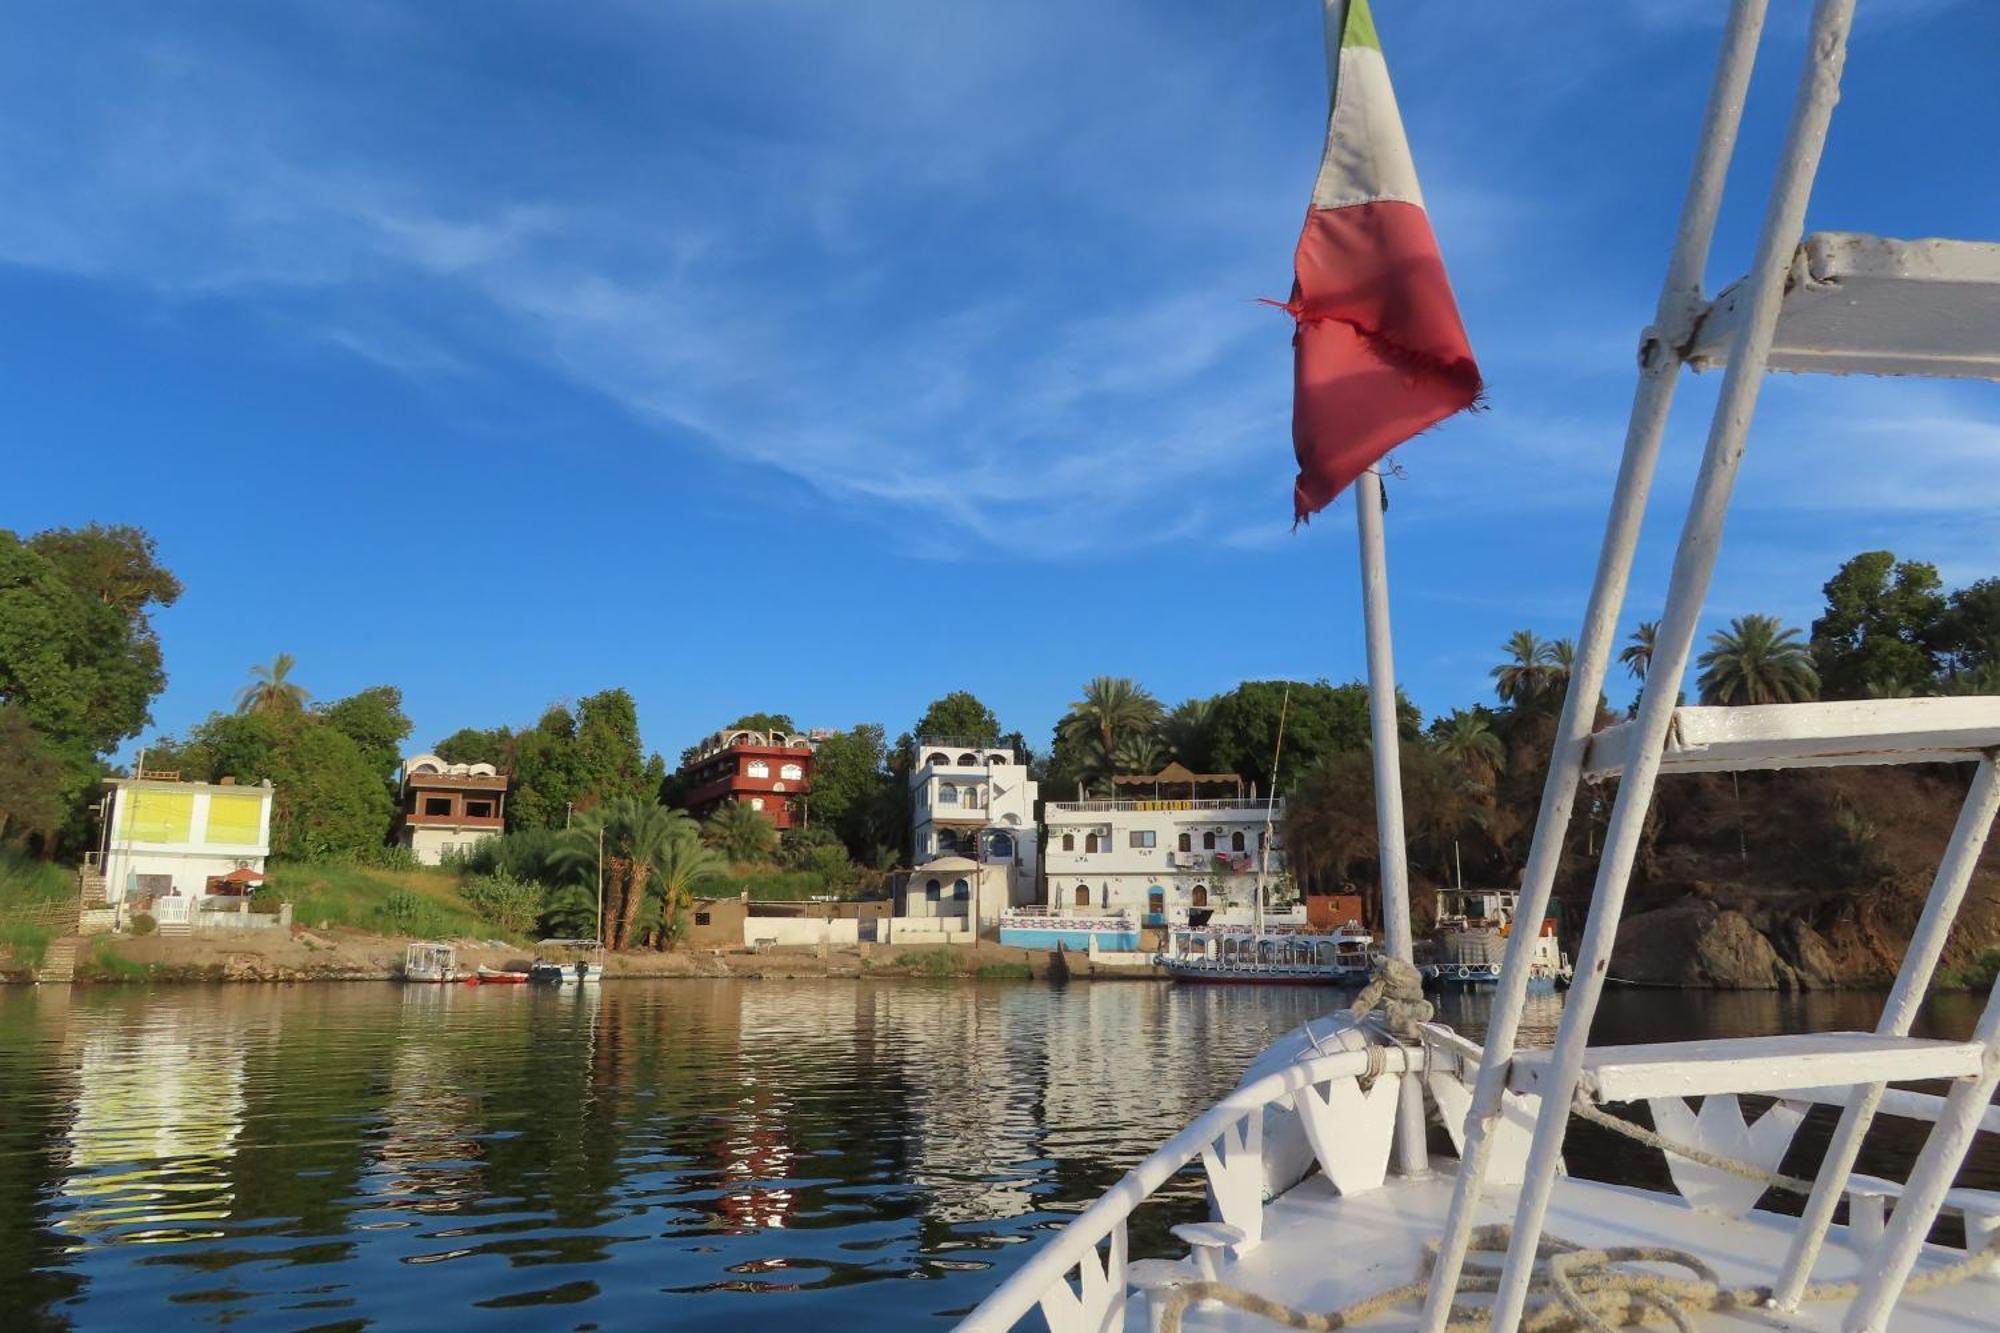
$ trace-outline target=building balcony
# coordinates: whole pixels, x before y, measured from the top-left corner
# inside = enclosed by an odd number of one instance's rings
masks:
[[[438,814],[404,813],[401,817],[402,823],[412,826],[429,826],[500,830],[504,828],[504,819],[501,815],[477,816],[462,814]]]
[[[1045,803],[1045,811],[1052,813],[1099,814],[1109,813],[1198,811],[1205,812],[1231,812],[1220,817],[1262,821],[1268,815],[1274,818],[1281,817],[1286,803],[1281,799],[1269,806],[1263,800],[1233,798],[1193,798],[1103,799]]]

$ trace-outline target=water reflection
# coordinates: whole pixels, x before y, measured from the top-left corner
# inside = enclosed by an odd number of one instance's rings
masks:
[[[662,982],[573,989],[353,986],[128,992],[0,993],[0,1328],[50,1322],[398,1326],[469,1317],[494,1325],[706,1328],[807,1318],[828,1329],[903,1323],[970,1306],[1047,1233],[1225,1091],[1270,1037],[1335,1003],[1327,992],[1124,984]],[[1594,1038],[1604,1041],[1872,1024],[1879,996],[1696,996],[1653,992],[1607,995]],[[1665,1183],[1657,1163],[1578,1131],[1567,1158],[1578,1173]],[[1133,1222],[1135,1252],[1165,1244],[1165,1226],[1202,1212],[1200,1179],[1185,1176]],[[1490,1000],[1451,996],[1443,1016],[1470,1034],[1483,1032]],[[1978,1006],[1939,1002],[1926,1019],[1937,1032],[1969,1031]],[[1524,1039],[1552,1038],[1562,1001],[1531,1001]],[[1908,1157],[1909,1139],[1885,1133],[1873,1153]]]

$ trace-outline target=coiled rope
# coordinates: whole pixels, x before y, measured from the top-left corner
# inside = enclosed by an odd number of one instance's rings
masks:
[[[1518,1327],[1525,1333],[1611,1333],[1615,1328],[1661,1322],[1683,1333],[1695,1333],[1693,1314],[1763,1307],[1772,1295],[1769,1286],[1725,1287],[1707,1264],[1690,1252],[1662,1246],[1588,1247],[1556,1237],[1544,1237],[1537,1250],[1529,1304]],[[1308,1333],[1351,1328],[1426,1295],[1437,1254],[1437,1241],[1428,1240],[1418,1273],[1412,1280],[1333,1311],[1305,1311],[1221,1282],[1195,1281],[1175,1287],[1161,1305],[1161,1333],[1179,1333],[1188,1307],[1208,1301]],[[1988,1246],[1952,1264],[1914,1276],[1904,1291],[1919,1294],[1963,1281],[1992,1267],[2000,1257],[2000,1234]],[[1446,1333],[1488,1333],[1491,1315],[1488,1307],[1453,1301]],[[1499,1289],[1500,1267],[1466,1263],[1455,1295],[1491,1293]],[[1476,1228],[1469,1241],[1472,1252],[1504,1254],[1512,1240],[1512,1226],[1498,1224]],[[1860,1294],[1859,1282],[1810,1284],[1801,1295],[1805,1301],[1851,1300]],[[1620,1265],[1669,1264],[1689,1270],[1693,1278],[1676,1278]]]

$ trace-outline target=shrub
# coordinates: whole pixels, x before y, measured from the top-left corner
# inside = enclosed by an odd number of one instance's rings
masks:
[[[157,921],[150,913],[140,912],[132,917],[129,924],[130,933],[136,937],[143,937],[153,934],[157,928]]]
[[[111,937],[101,936],[94,943],[89,961],[80,972],[90,979],[117,982],[142,982],[150,979],[153,970],[151,965],[126,959],[119,954]]]
[[[473,878],[460,888],[461,896],[483,916],[495,924],[505,935],[523,935],[533,926],[543,910],[544,891],[540,885],[518,879],[502,871]]]
[[[975,976],[980,979],[987,980],[997,979],[1020,980],[1032,979],[1032,969],[1027,963],[991,963],[981,965],[976,969]]]
[[[901,961],[915,975],[938,978],[957,976],[964,971],[965,963],[961,954],[948,946],[940,946],[905,955]]]
[[[250,910],[255,913],[273,915],[279,912],[283,902],[283,896],[275,887],[267,883],[258,887],[252,894],[250,900]]]
[[[357,859],[357,864],[373,868],[396,870],[417,870],[422,866],[413,849],[399,844],[389,844],[376,847]]]
[[[383,898],[380,911],[381,918],[395,935],[431,936],[444,933],[441,915],[434,903],[422,895],[406,888],[396,888]]]
[[[0,924],[0,949],[9,953],[18,964],[30,968],[40,967],[52,935],[46,928],[29,923],[20,922]]]

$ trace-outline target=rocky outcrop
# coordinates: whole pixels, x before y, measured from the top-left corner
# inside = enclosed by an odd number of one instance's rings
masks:
[[[1824,989],[1840,987],[1844,982],[1843,971],[1827,941],[1802,918],[1794,916],[1782,919],[1772,933],[1771,938],[1779,954],[1794,972],[1799,986],[1804,989]]]
[[[1672,906],[1626,918],[1620,928],[1615,949],[1613,975],[1618,979],[1639,984],[1761,990],[1792,989],[1800,985],[1800,974],[1745,915],[1700,898],[1688,898]]]

